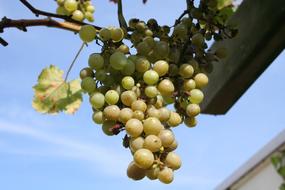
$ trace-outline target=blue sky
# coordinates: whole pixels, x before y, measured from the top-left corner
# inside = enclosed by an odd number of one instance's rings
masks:
[[[13,29],[6,30],[1,36],[11,44],[7,47],[0,47],[1,62],[0,67],[0,189],[13,190],[50,190],[76,190],[81,189],[88,190],[101,188],[108,189],[118,188],[142,190],[147,188],[164,189],[180,189],[211,190],[215,187],[275,136],[284,128],[285,121],[284,112],[285,102],[284,69],[285,53],[283,52],[265,72],[240,99],[230,111],[225,116],[217,116],[203,115],[199,116],[199,125],[193,129],[189,129],[182,125],[174,130],[179,143],[177,153],[181,155],[183,162],[182,168],[175,173],[175,181],[170,185],[164,185],[156,181],[145,180],[138,182],[131,181],[125,176],[127,166],[132,158],[128,151],[121,146],[121,136],[109,137],[103,135],[99,126],[93,124],[91,118],[92,112],[86,98],[80,110],[73,116],[61,114],[56,116],[42,115],[34,111],[31,106],[33,94],[32,88],[41,69],[51,64],[57,65],[66,71],[81,43],[77,36],[70,32],[49,28],[39,27],[31,29],[26,33]],[[140,1],[126,0],[125,13],[126,18],[138,17],[145,20],[154,16],[161,24],[172,24],[177,17],[184,9],[184,1],[158,0],[150,0],[144,7]],[[116,16],[116,7],[105,0],[98,0],[94,2],[96,7],[95,20],[95,25],[106,26],[117,25]],[[6,16],[12,18],[35,18],[32,14],[17,1],[0,0],[0,17]],[[80,56],[69,78],[77,77],[79,70],[87,65],[88,54],[100,51],[96,45],[90,45]],[[52,11],[56,8],[53,1],[39,1],[33,0],[32,3],[39,8]]]

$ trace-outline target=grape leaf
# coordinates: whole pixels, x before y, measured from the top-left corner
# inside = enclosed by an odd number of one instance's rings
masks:
[[[55,114],[63,111],[68,114],[73,114],[80,107],[82,100],[82,92],[80,84],[80,80],[74,80],[70,82],[65,82],[63,78],[64,72],[52,64],[50,67],[43,69],[41,73],[38,78],[38,83],[33,87],[34,91],[34,98],[32,104],[33,108],[37,111],[41,113]]]

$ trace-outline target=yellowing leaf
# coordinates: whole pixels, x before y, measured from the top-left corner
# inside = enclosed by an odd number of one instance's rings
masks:
[[[64,72],[52,64],[50,67],[44,69],[41,73],[38,78],[38,83],[33,87],[34,91],[34,98],[32,104],[33,108],[37,111],[41,113],[55,114],[62,111],[69,114],[73,114],[80,107],[82,100],[82,91],[80,85],[80,80],[74,80],[70,82],[65,82],[63,78]]]

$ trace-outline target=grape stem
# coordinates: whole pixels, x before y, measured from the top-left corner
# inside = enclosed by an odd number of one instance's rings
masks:
[[[128,28],[127,25],[126,21],[123,14],[122,1],[123,0],[118,0],[118,18],[120,27],[126,29],[126,32]]]

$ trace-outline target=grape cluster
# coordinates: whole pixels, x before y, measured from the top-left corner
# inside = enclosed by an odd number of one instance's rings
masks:
[[[82,21],[85,19],[86,19],[91,22],[95,21],[94,20],[93,14],[95,10],[95,8],[92,4],[91,0],[56,0],[58,5],[58,7],[56,10],[57,14],[69,16],[71,16],[71,18],[77,21]]]
[[[211,72],[212,62],[225,56],[225,49],[219,49],[214,52],[208,50],[206,41],[222,34],[219,27],[212,25],[212,21],[202,18],[200,10],[193,6],[188,15],[176,21],[174,27],[160,26],[155,19],[151,19],[146,22],[136,19],[131,19],[128,24],[128,28],[102,28],[99,32],[91,26],[83,26],[79,34],[81,39],[85,42],[90,42],[95,39],[103,44],[101,52],[90,54],[88,66],[80,71],[80,76],[82,80],[81,86],[84,91],[88,93],[90,103],[94,112],[92,117],[94,122],[102,125],[103,132],[109,136],[116,135],[125,130],[126,134],[123,140],[123,145],[128,148],[133,156],[133,160],[127,168],[127,174],[131,179],[138,180],[143,179],[146,175],[150,180],[158,179],[162,182],[167,184],[172,182],[174,177],[173,171],[181,168],[181,158],[174,152],[178,145],[173,132],[174,128],[183,123],[190,128],[196,126],[197,122],[196,118],[201,112],[199,104],[203,101],[204,97],[202,90],[208,83],[207,73]],[[122,39],[129,40],[132,44],[133,49],[123,42]],[[172,103],[174,110],[170,109]]]

